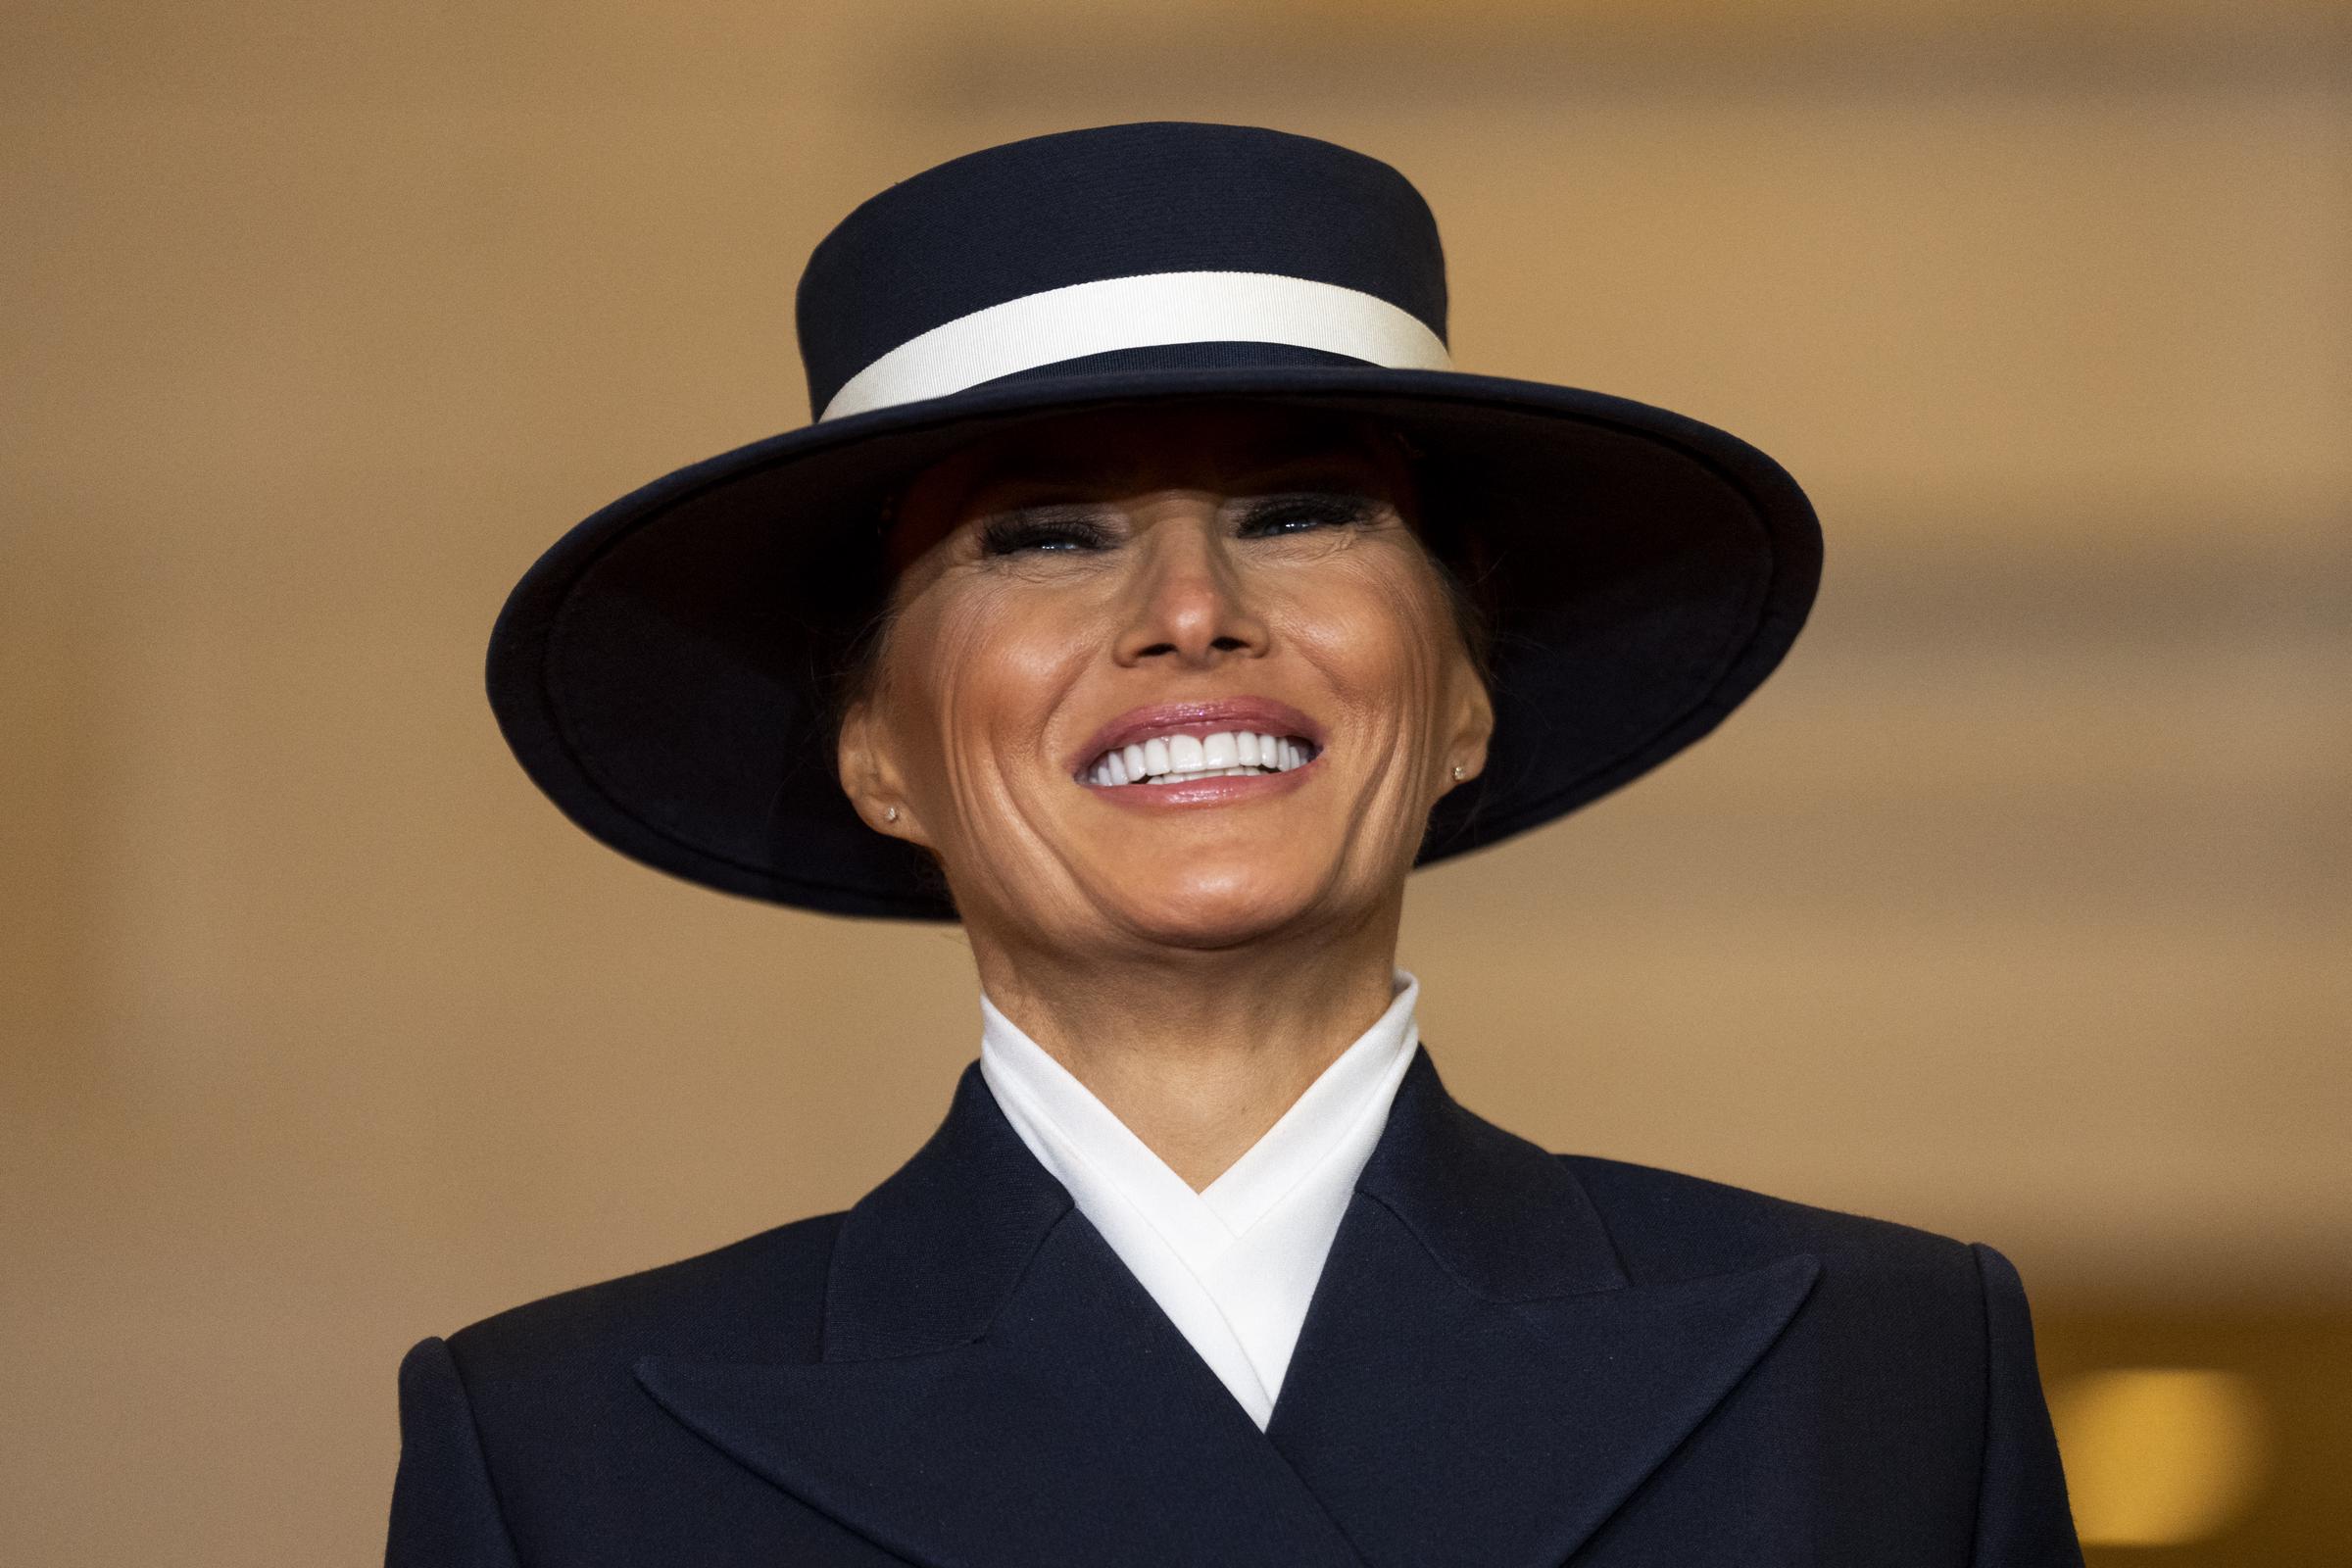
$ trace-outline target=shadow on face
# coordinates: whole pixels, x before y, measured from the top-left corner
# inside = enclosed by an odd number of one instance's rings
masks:
[[[1411,470],[1401,446],[1373,427],[1242,406],[1101,411],[1041,422],[966,449],[919,475],[901,497],[888,545],[897,578],[888,632],[841,734],[842,781],[869,824],[928,848],[940,860],[974,942],[1082,955],[1152,947],[1228,948],[1280,934],[1393,920],[1432,804],[1482,765],[1493,715],[1445,573],[1417,535]]]

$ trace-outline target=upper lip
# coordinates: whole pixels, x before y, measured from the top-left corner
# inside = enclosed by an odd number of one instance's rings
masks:
[[[1067,762],[1072,774],[1081,773],[1108,751],[1155,735],[1189,732],[1203,735],[1231,729],[1304,738],[1320,750],[1324,743],[1324,731],[1313,719],[1288,705],[1262,697],[1247,696],[1209,701],[1162,704],[1131,710],[1105,722]]]

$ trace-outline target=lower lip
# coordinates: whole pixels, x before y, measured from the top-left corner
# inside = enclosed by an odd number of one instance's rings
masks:
[[[1133,784],[1122,786],[1083,785],[1091,794],[1112,804],[1138,809],[1192,808],[1237,804],[1278,796],[1299,787],[1302,777],[1312,772],[1321,760],[1320,755],[1299,766],[1282,772],[1248,776],[1231,776],[1162,784]]]

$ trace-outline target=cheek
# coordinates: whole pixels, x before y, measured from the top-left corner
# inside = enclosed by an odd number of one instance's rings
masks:
[[[894,674],[904,695],[902,737],[934,769],[934,782],[966,794],[1000,771],[994,764],[1012,756],[1034,756],[1084,651],[1072,632],[1072,618],[1034,602],[1039,597],[976,586],[902,618]]]
[[[1447,623],[1439,619],[1447,610],[1421,579],[1426,573],[1414,563],[1366,562],[1299,596],[1294,607],[1294,636],[1309,660],[1321,668],[1341,699],[1365,713],[1375,726],[1408,745],[1432,745],[1443,690]]]

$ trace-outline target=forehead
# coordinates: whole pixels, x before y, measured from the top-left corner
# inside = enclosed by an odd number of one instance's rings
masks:
[[[1359,421],[1307,412],[1248,405],[1091,411],[1024,425],[965,448],[918,477],[911,489],[932,501],[978,501],[984,493],[1010,487],[1104,497],[1171,488],[1221,489],[1308,469],[1337,470],[1362,479],[1387,475],[1394,444]]]

